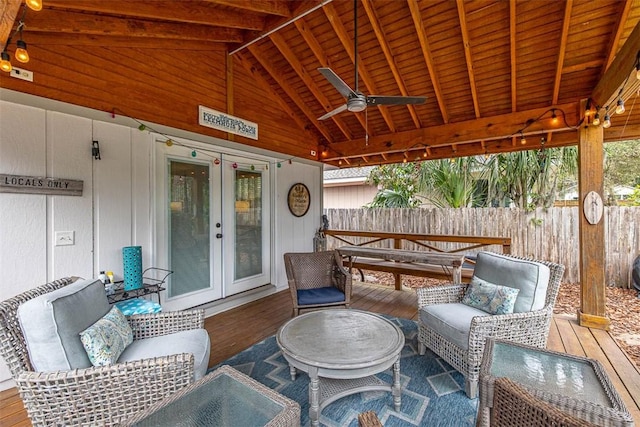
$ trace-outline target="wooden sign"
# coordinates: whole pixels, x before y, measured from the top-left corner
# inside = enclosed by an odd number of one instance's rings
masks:
[[[304,216],[309,209],[310,203],[310,194],[308,188],[302,183],[295,183],[290,189],[288,195],[288,205],[291,212],[294,216],[299,217]]]
[[[590,191],[586,196],[584,200],[583,206],[583,210],[585,217],[589,223],[593,225],[598,224],[602,217],[604,208],[603,206],[603,202],[599,194],[594,191]]]
[[[17,193],[38,194],[57,195],[82,196],[83,188],[83,181],[58,178],[25,176],[0,174],[0,192],[7,193]]]

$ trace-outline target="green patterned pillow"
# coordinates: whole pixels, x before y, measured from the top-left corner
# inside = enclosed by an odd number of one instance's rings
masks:
[[[483,280],[473,275],[471,282],[462,300],[463,304],[482,310],[491,314],[504,314],[513,313],[513,311],[519,289],[497,285]]]
[[[95,366],[102,366],[112,364],[116,362],[126,347],[133,342],[133,334],[125,316],[115,305],[107,314],[91,326],[80,333],[80,337],[83,345],[91,362]]]

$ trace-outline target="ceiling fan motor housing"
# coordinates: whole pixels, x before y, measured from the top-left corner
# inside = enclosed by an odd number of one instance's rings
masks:
[[[354,96],[350,96],[347,102],[347,107],[348,111],[353,112],[360,112],[366,110],[367,103],[366,96],[359,93]]]

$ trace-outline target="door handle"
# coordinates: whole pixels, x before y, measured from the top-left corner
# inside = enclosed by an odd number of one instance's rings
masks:
[[[221,233],[217,233],[216,236],[216,238],[220,239],[221,237],[222,239],[222,234]]]

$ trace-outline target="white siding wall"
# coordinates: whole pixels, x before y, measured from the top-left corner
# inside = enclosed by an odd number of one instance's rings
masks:
[[[84,181],[83,196],[59,196],[0,193],[0,301],[57,278],[68,276],[96,277],[100,270],[111,269],[118,276],[122,274],[122,246],[139,245],[143,247],[143,266],[154,265],[154,187],[151,157],[153,143],[149,132],[140,132],[135,123],[109,123],[104,113],[0,89],[0,94],[6,95],[0,103],[0,174],[57,177]],[[286,289],[287,283],[282,260],[285,251],[310,251],[315,230],[320,226],[322,191],[322,164],[294,161],[290,164],[283,161],[281,168],[272,167],[272,231],[272,283],[276,286],[273,291]],[[310,211],[301,218],[294,217],[286,206],[289,187],[296,182],[305,182],[311,193]],[[157,130],[166,134],[248,151],[248,147],[209,137],[157,126]],[[75,231],[75,245],[54,247],[55,231]],[[0,361],[0,391],[13,386],[8,369]],[[93,160],[91,150],[92,140],[99,140],[102,160]],[[274,166],[281,156],[261,150],[258,154],[272,156]],[[231,302],[219,310],[233,307]]]
[[[372,201],[378,190],[376,186],[364,184],[357,184],[359,185],[337,186],[324,187],[324,209],[337,209],[341,208],[350,209],[355,209],[360,208]]]

